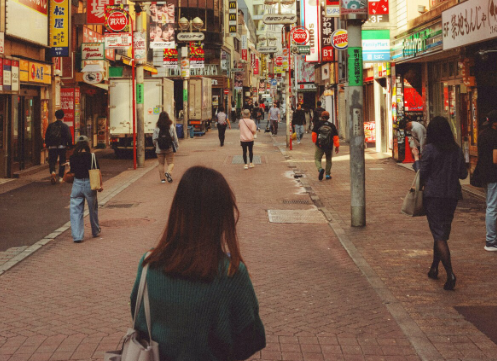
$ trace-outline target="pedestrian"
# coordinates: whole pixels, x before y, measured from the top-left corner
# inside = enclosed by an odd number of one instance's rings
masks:
[[[321,120],[317,122],[312,131],[312,139],[316,146],[315,149],[315,162],[318,172],[318,179],[322,180],[326,170],[326,180],[332,179],[331,173],[332,161],[332,154],[333,146],[335,146],[335,153],[339,154],[339,143],[338,132],[334,124],[328,121],[330,117],[330,113],[324,110],[321,114]],[[325,169],[322,168],[322,157],[324,153],[326,157],[326,162]]]
[[[224,112],[224,107],[221,105],[217,114],[217,122],[218,134],[221,148],[224,145],[226,128],[229,127],[229,129],[231,129],[231,125],[227,116]]]
[[[98,161],[95,155],[92,155],[89,145],[89,138],[83,135],[78,137],[76,146],[69,162],[71,172],[75,174],[70,197],[70,218],[72,238],[75,243],[81,243],[84,238],[84,211],[85,199],[88,204],[89,215],[92,234],[94,238],[98,237],[101,231],[98,218],[98,208],[97,190],[92,190],[90,185],[89,170],[92,169],[92,157],[96,158],[93,168],[100,169]],[[98,192],[103,191],[103,182],[101,174],[100,176],[100,186]]]
[[[250,110],[244,109],[242,112],[242,118],[239,123],[240,135],[240,140],[243,152],[244,169],[254,168],[253,159],[253,152],[254,136],[256,132],[256,125],[254,121],[250,117]],[[248,165],[247,158],[247,148],[249,152],[249,159],[250,161]]]
[[[231,105],[231,109],[230,118],[232,123],[235,123],[237,119],[237,109],[234,101],[232,101]]]
[[[269,111],[269,121],[271,125],[271,134],[273,135],[277,135],[278,127],[278,123],[280,122],[281,118],[280,111],[276,102],[275,102],[272,107]]]
[[[421,122],[414,121],[406,122],[406,128],[405,126],[406,131],[410,132],[411,136],[409,139],[409,145],[412,151],[413,147],[417,147],[421,156],[426,142],[426,129]]]
[[[158,169],[161,181],[161,183],[169,182],[170,183],[173,181],[172,176],[172,171],[174,167],[174,153],[179,149],[179,145],[175,127],[167,112],[161,112],[152,136],[152,140],[155,147],[158,161]],[[167,161],[167,171],[164,167]],[[163,174],[165,178],[164,180]]]
[[[260,104],[261,116],[261,120],[265,120],[265,110],[266,106],[264,102],[261,102]]]
[[[304,133],[306,121],[305,118],[305,113],[303,109],[302,111],[301,104],[297,104],[297,109],[293,112],[292,121],[292,125],[295,129],[295,130],[297,137],[297,144],[300,144],[302,138]]]
[[[311,132],[312,130],[313,125],[312,122],[312,110],[308,105],[304,105],[305,118],[306,124],[306,133]]]
[[[55,112],[56,121],[48,125],[45,135],[45,143],[48,148],[49,156],[49,171],[51,175],[51,184],[61,183],[64,174],[66,159],[66,149],[72,145],[72,136],[69,127],[63,122],[64,114],[64,110],[60,109]],[[57,179],[56,168],[57,158],[59,161],[59,166],[58,181]]]
[[[322,102],[321,101],[317,101],[317,107],[314,109],[313,114],[312,123],[313,121],[313,129],[316,125],[316,124],[320,122],[321,120],[322,112],[326,111],[325,110],[321,105],[322,105]]]
[[[433,261],[428,274],[428,278],[437,279],[439,262],[442,261],[448,278],[444,286],[444,290],[453,290],[456,283],[456,277],[453,272],[449,248],[447,242],[450,236],[451,226],[458,200],[463,198],[459,179],[465,179],[468,174],[461,148],[456,143],[449,124],[446,118],[437,115],[430,122],[427,129],[427,138],[422,158],[417,147],[414,147],[412,151],[415,161],[413,168],[420,173],[421,186],[424,187],[423,196],[423,205],[426,213],[429,226],[434,239],[433,256]]]
[[[258,132],[260,129],[260,122],[262,114],[262,111],[257,102],[255,102],[253,107],[252,110],[252,118],[255,122],[257,127]]]
[[[497,164],[497,110],[493,110],[487,114],[486,120],[482,125],[483,129],[479,135],[478,140],[478,162],[477,167],[480,173],[479,175],[486,193],[486,215],[485,219],[486,227],[486,243],[484,249],[487,251],[497,251]]]
[[[151,321],[151,338],[159,344],[160,360],[244,360],[266,346],[265,330],[259,315],[259,304],[247,268],[241,256],[236,229],[239,214],[233,191],[222,174],[215,170],[200,166],[196,166],[188,169],[182,177],[172,202],[167,225],[157,245],[148,256],[144,255],[140,261],[135,283],[131,295],[131,308],[133,317],[143,266],[148,265],[146,280],[149,298]],[[138,312],[135,328],[143,335],[148,335],[143,305]]]

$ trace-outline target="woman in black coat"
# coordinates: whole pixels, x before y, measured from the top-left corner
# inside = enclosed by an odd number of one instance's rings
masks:
[[[451,226],[458,200],[463,198],[459,179],[465,179],[468,174],[462,150],[456,143],[449,124],[446,118],[438,116],[431,120],[427,128],[427,141],[421,159],[417,147],[412,149],[415,162],[413,166],[416,171],[420,171],[421,183],[424,187],[423,196],[423,203],[430,229],[434,239],[433,256],[433,261],[427,276],[433,279],[438,279],[438,265],[441,260],[447,275],[447,280],[444,286],[444,290],[453,290],[456,282],[456,277],[453,273],[449,248],[447,242],[450,236]]]

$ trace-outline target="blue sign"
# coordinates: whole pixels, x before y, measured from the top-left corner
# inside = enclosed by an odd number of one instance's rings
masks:
[[[277,80],[276,79],[272,79],[271,81],[271,85],[273,86],[277,86]]]
[[[366,62],[387,62],[391,60],[390,43],[390,30],[362,30],[362,39],[363,61]]]

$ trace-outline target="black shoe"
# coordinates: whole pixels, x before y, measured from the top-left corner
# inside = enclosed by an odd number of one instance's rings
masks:
[[[448,278],[446,283],[444,285],[444,290],[454,290],[454,289],[456,282],[456,277],[452,272],[451,274]]]
[[[323,179],[324,174],[325,170],[323,169],[322,168],[319,172],[318,179],[321,180]]]
[[[173,180],[170,174],[169,173],[165,173],[165,176],[168,182],[171,183]]]
[[[428,275],[428,277],[435,280],[438,279],[438,268],[430,268],[430,270],[427,275]]]

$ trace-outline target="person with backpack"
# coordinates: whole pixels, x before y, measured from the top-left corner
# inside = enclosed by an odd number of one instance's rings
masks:
[[[64,175],[66,159],[66,149],[72,145],[72,136],[69,127],[63,122],[64,114],[64,110],[60,109],[55,112],[56,121],[48,125],[45,135],[45,143],[48,148],[49,154],[49,169],[51,176],[51,184],[61,183]],[[56,168],[57,158],[59,161],[59,177],[57,181]]]
[[[170,184],[173,180],[171,174],[174,167],[174,153],[178,150],[179,146],[178,140],[175,127],[167,112],[161,112],[152,136],[153,143],[156,148],[156,152],[158,160],[158,167],[161,183],[165,183],[166,179]],[[164,173],[164,166],[167,161],[167,171]]]
[[[322,167],[322,157],[324,153],[326,156],[326,180],[331,180],[332,154],[333,146],[335,146],[335,153],[339,153],[339,143],[338,132],[334,124],[328,121],[330,117],[330,113],[324,110],[321,114],[322,120],[316,123],[312,131],[312,139],[316,146],[315,153],[315,162],[318,172],[319,172],[318,179],[322,181],[325,171]]]
[[[326,111],[325,110],[321,105],[322,105],[321,101],[319,101],[318,100],[316,109],[314,109],[313,113],[312,124],[313,122],[313,127],[315,127],[317,123],[321,121],[322,112]]]

